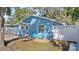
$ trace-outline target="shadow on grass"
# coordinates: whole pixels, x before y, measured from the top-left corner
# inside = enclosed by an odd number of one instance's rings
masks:
[[[19,36],[18,38],[12,39],[13,40],[4,41],[6,47],[10,42],[12,42],[18,40],[19,40]]]

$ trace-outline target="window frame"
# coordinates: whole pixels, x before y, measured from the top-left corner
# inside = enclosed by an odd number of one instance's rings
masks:
[[[21,27],[25,25],[25,27],[28,26],[28,29],[26,28],[21,28],[23,29],[29,30],[29,23],[25,24],[27,23],[23,23],[22,22]]]
[[[38,28],[39,28],[38,31],[39,33],[43,33],[45,30],[45,25],[44,24],[40,24]],[[41,26],[43,26],[43,31],[41,30],[40,29]]]

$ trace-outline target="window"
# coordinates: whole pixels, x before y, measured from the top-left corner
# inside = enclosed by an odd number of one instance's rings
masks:
[[[44,32],[45,29],[43,24],[42,23],[39,27],[39,33]]]
[[[29,29],[29,25],[27,24],[22,24],[22,29],[27,29],[28,30]]]

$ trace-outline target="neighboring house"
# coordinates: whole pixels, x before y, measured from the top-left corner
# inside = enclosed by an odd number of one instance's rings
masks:
[[[43,38],[52,39],[53,38],[53,34],[51,30],[54,29],[51,27],[56,26],[62,25],[62,24],[53,19],[46,18],[42,17],[33,16],[29,16],[29,17],[25,19],[20,22],[21,28],[22,29],[24,29],[25,33],[32,37],[33,38],[37,38],[42,39]]]

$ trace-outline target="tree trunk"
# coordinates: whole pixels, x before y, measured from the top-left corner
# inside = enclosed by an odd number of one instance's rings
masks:
[[[4,36],[4,23],[5,21],[3,17],[5,14],[8,7],[0,7],[0,48],[5,47]],[[9,11],[10,11],[10,10],[9,9]]]
[[[4,33],[3,28],[0,28],[0,47],[4,47],[5,46],[4,43]]]
[[[1,15],[0,18],[0,48],[4,47],[5,46],[4,41],[4,19]]]

